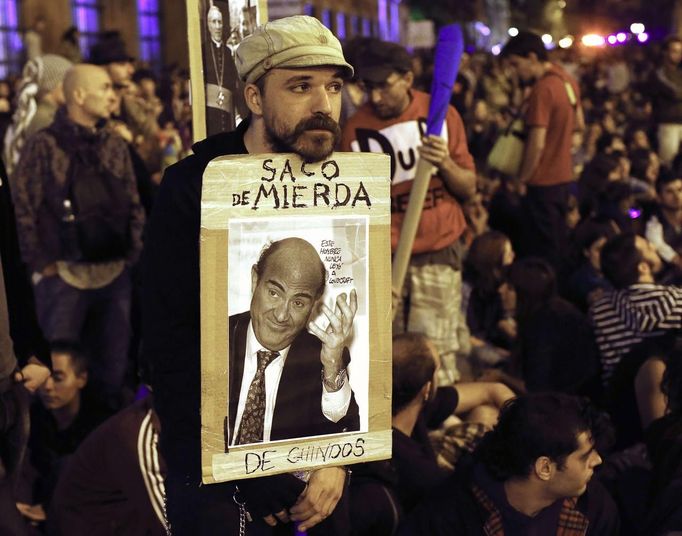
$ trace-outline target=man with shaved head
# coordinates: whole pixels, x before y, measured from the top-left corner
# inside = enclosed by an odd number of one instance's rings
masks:
[[[323,304],[321,308],[331,323],[326,332],[310,321],[324,291],[326,272],[318,254],[311,244],[300,238],[287,238],[268,245],[252,269],[252,298],[249,312],[230,317],[230,444],[246,444],[355,430],[359,429],[358,410],[352,396],[346,370],[350,358],[347,347],[357,306],[357,295],[352,290],[348,304],[344,293],[338,296],[334,312]],[[263,392],[259,401],[253,395]]]
[[[322,161],[332,153],[341,132],[338,125],[343,84],[353,73],[337,38],[315,18],[297,15],[268,22],[242,41],[236,51],[236,65],[250,114],[233,132],[218,134],[194,145],[193,155],[167,168],[148,229],[143,280],[143,351],[153,365],[155,407],[161,421],[160,449],[168,466],[166,485],[168,518],[174,535],[240,534],[240,512],[236,500],[246,508],[254,522],[242,524],[246,535],[294,533],[290,520],[299,523],[298,531],[327,536],[351,533],[344,511],[346,472],[340,467],[324,467],[311,471],[307,484],[290,474],[205,486],[201,484],[201,413],[199,281],[199,245],[202,179],[207,164],[219,155],[295,152],[308,162]],[[229,444],[241,444],[343,429],[354,413],[352,396],[345,412],[347,354],[344,350],[358,299],[354,295],[337,297],[333,311],[323,305],[319,307],[331,322],[325,331],[308,324],[323,289],[323,271],[311,245],[294,238],[278,241],[265,251],[252,271],[253,295],[250,312],[231,318],[231,351],[229,423]],[[272,362],[258,373],[258,351],[266,351]],[[265,405],[255,403],[264,393]],[[268,380],[276,375],[281,377],[277,382]]]
[[[130,336],[131,265],[135,263],[142,249],[141,238],[144,218],[126,142],[105,128],[115,103],[111,79],[104,69],[94,65],[80,64],[68,69],[63,82],[65,106],[59,109],[52,124],[34,135],[26,145],[14,175],[16,212],[22,256],[32,273],[38,318],[47,340],[80,342],[87,350],[92,362],[91,378],[109,403],[115,404],[123,384]]]

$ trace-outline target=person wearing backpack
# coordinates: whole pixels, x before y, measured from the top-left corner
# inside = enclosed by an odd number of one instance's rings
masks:
[[[51,126],[36,133],[25,146],[14,174],[16,214],[22,257],[32,274],[39,323],[48,341],[62,340],[81,343],[90,355],[92,362],[91,378],[109,403],[116,400],[121,388],[126,368],[130,334],[131,268],[141,253],[144,219],[128,149],[124,140],[104,127],[116,102],[111,80],[105,70],[94,65],[80,64],[68,70],[63,83],[66,105],[58,111]]]

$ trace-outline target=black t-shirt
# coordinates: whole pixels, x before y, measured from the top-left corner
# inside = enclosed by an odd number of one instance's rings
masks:
[[[67,457],[74,453],[78,447],[92,431],[112,414],[92,396],[88,390],[83,390],[81,394],[81,408],[73,423],[65,429],[59,430],[54,416],[39,402],[35,402],[31,409],[31,433],[29,441],[31,463],[40,475],[36,484],[34,494],[34,500],[45,504],[49,503],[60,472]]]
[[[446,418],[454,413],[458,403],[458,393],[454,387],[442,387],[437,389],[435,398],[425,407],[416,424],[411,438],[394,428],[393,433],[393,456],[392,463],[398,475],[397,493],[405,511],[411,510],[419,501],[449,475],[437,465],[436,457],[428,438],[428,430],[437,428]]]

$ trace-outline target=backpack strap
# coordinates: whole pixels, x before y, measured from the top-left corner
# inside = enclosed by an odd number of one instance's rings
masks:
[[[570,103],[573,108],[577,108],[578,103],[577,96],[572,84],[567,80],[560,74],[555,71],[548,71],[543,77],[555,76],[562,80],[565,89]]]

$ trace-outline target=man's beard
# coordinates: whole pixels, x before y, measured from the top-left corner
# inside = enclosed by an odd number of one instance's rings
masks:
[[[293,130],[286,132],[284,128],[280,128],[275,124],[270,124],[266,119],[265,126],[267,140],[275,152],[291,152],[296,153],[307,162],[317,162],[326,158],[334,151],[341,134],[340,128],[337,122],[327,116],[319,114],[299,122]],[[310,130],[327,130],[332,134],[331,138],[323,135],[305,135]]]

